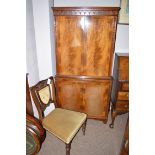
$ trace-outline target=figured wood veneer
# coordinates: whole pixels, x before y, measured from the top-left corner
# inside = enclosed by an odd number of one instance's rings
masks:
[[[56,59],[57,65],[56,63],[57,74],[68,75],[80,75],[82,71],[81,65],[82,61],[82,55],[84,47],[83,41],[84,41],[83,37],[83,33],[81,28],[80,25],[80,21],[82,17],[76,16],[58,16],[56,19]]]
[[[110,97],[109,97],[111,89],[111,81],[107,81],[103,80],[105,81],[93,82],[94,81],[85,84],[84,86],[85,86],[84,102],[85,104],[85,111],[88,115],[88,117],[93,118],[107,119],[107,116],[109,107]]]
[[[119,83],[119,89],[123,91],[128,91],[129,89],[129,83],[127,82],[123,82]]]
[[[129,80],[129,58],[124,56],[120,56],[119,59],[119,65],[118,63],[119,67],[119,71],[120,69],[119,74],[119,79],[122,80]]]
[[[88,16],[90,17],[84,16],[57,16],[56,19],[56,58],[57,66],[56,64],[57,74],[62,75],[74,75],[97,76],[111,76],[111,68],[113,57],[115,33],[116,31],[116,25],[117,17],[113,16]],[[83,24],[83,26],[79,24]]]
[[[113,55],[113,48],[115,32],[116,18],[117,17],[111,16],[88,16],[90,17],[86,17],[89,24],[89,27],[85,30],[86,32],[86,39],[85,43],[86,49],[85,48],[86,61],[84,75],[95,76],[110,76],[111,74],[111,67]]]
[[[128,92],[120,91],[119,91],[117,96],[117,100],[129,100],[129,93]]]
[[[56,90],[58,95],[57,98],[58,105],[62,108],[73,110],[81,112],[85,112],[88,116],[88,118],[94,118],[107,119],[108,109],[110,99],[111,85],[111,80],[95,80],[91,79],[86,80],[74,79],[62,78],[56,77]]]

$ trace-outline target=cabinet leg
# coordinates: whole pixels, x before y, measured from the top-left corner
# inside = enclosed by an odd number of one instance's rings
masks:
[[[68,144],[66,144],[66,155],[70,155],[71,143],[71,142]]]
[[[85,135],[86,128],[87,120],[88,119],[86,119],[82,126],[83,135]]]
[[[117,112],[114,110],[112,110],[111,113],[111,117],[112,121],[110,125],[109,126],[110,128],[114,128],[114,122],[117,115]]]
[[[108,119],[102,121],[104,122],[102,123],[107,124]]]

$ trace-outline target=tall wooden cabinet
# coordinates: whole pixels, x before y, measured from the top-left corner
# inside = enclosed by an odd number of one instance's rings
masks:
[[[56,87],[57,101],[59,106],[63,108],[87,113],[88,118],[100,119],[106,122],[108,117],[108,113],[112,81],[111,72],[115,41],[116,30],[119,8],[115,7],[96,7],[92,8],[70,7],[54,7],[53,10],[55,18],[55,31],[56,53]]]

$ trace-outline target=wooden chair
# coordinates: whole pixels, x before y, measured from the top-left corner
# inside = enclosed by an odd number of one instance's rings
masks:
[[[45,136],[45,131],[40,123],[37,119],[32,116],[28,114],[26,114],[26,155],[34,155],[38,153],[41,147],[43,140],[44,142]]]
[[[44,128],[52,134],[54,135],[61,140],[66,144],[66,155],[70,155],[71,143],[74,137],[80,129],[82,127],[83,134],[85,135],[86,122],[87,118],[86,114],[69,110],[58,108],[57,104],[56,103],[55,92],[55,88],[54,81],[53,77],[48,78],[50,79],[43,80],[38,83],[34,86],[30,88],[32,96],[32,97],[37,108],[39,114],[39,118]],[[51,112],[45,117],[44,118],[44,113],[45,109],[49,106],[50,103],[54,103],[55,107],[55,109]],[[49,85],[48,83],[49,81]]]

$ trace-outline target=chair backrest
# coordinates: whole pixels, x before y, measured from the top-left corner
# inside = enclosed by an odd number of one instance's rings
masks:
[[[46,108],[51,104],[49,103],[54,103],[55,107],[57,107],[55,93],[55,86],[53,77],[51,77],[45,80],[43,80],[39,82],[35,85],[30,88],[31,94],[34,102],[38,111],[39,117],[39,121],[40,119],[41,123],[44,117],[44,112]]]

